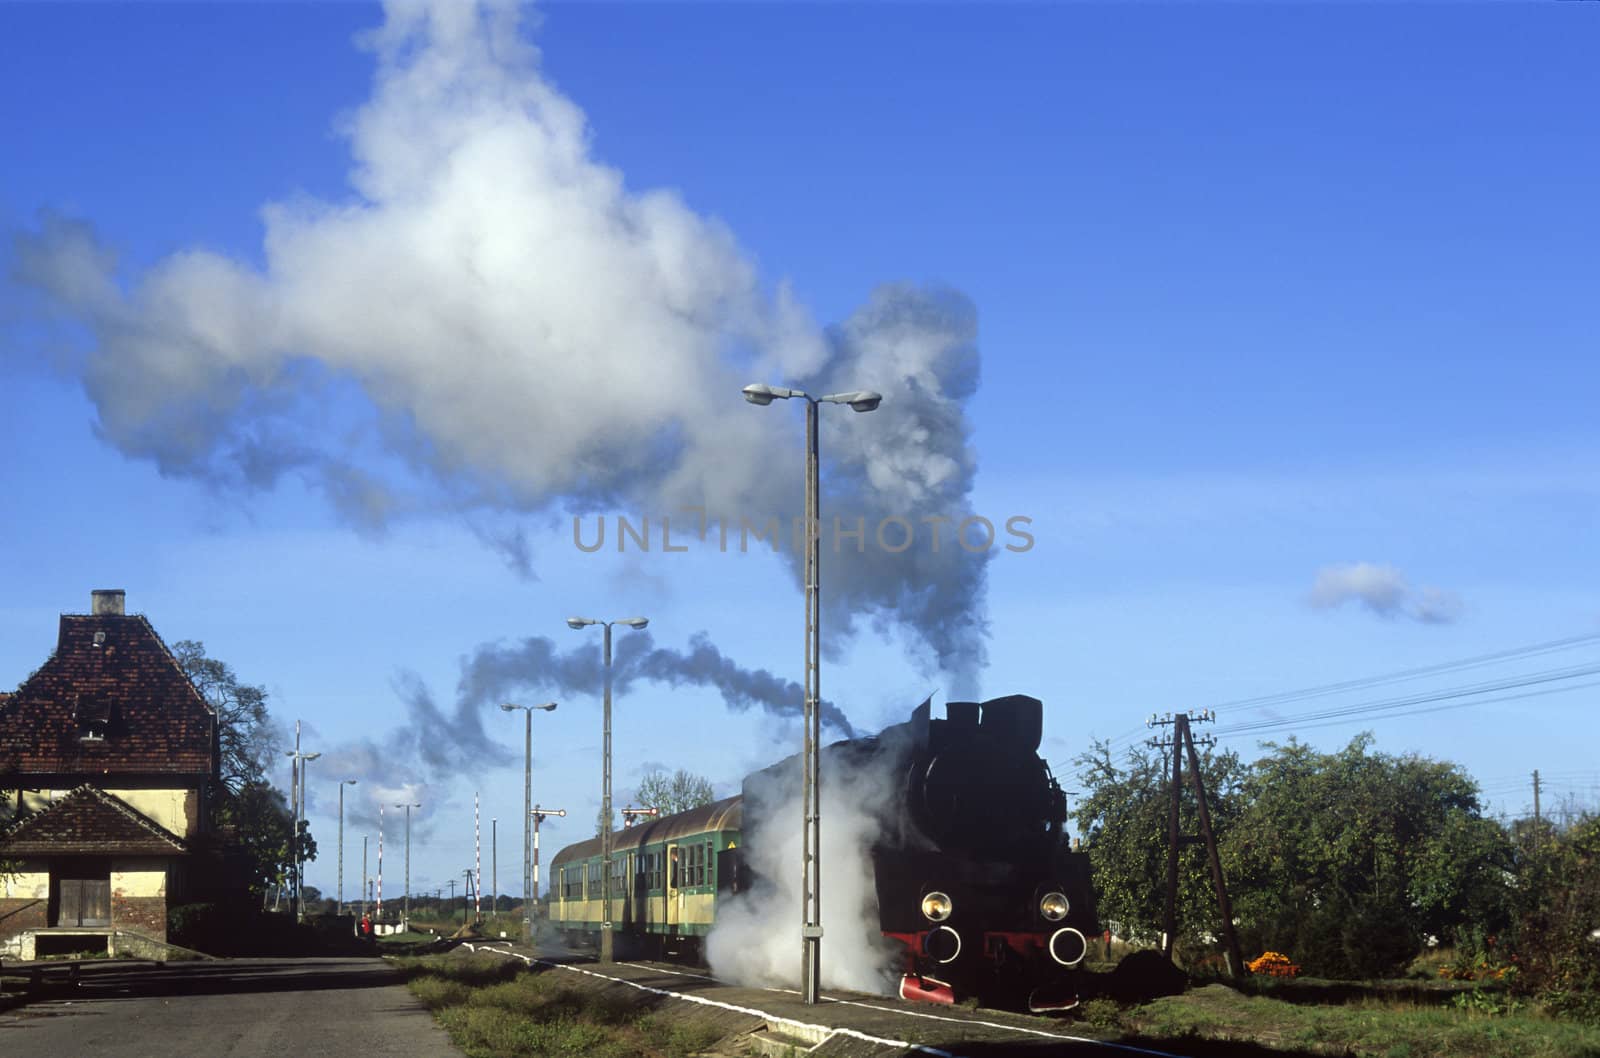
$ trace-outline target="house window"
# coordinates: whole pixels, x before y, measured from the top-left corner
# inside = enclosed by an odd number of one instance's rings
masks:
[[[79,740],[83,742],[97,742],[105,740],[110,720],[110,705],[105,699],[94,697],[80,697],[75,708],[75,717]]]

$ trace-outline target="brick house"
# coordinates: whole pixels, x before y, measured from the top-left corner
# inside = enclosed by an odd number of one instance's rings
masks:
[[[12,866],[0,879],[0,951],[26,958],[60,947],[83,948],[87,939],[104,937],[110,950],[140,950],[143,940],[166,941],[168,905],[185,899],[196,845],[204,842],[221,771],[217,718],[144,615],[125,615],[123,591],[95,591],[90,614],[62,614],[56,651],[12,694],[0,696],[0,863]]]

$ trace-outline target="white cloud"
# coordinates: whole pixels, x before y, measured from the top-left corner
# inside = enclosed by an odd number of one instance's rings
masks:
[[[1324,609],[1336,608],[1348,602],[1354,602],[1385,618],[1403,617],[1429,624],[1451,623],[1460,617],[1464,607],[1461,599],[1455,593],[1433,587],[1412,588],[1401,571],[1392,566],[1359,562],[1345,565],[1326,567],[1319,571],[1308,600],[1311,606]]]

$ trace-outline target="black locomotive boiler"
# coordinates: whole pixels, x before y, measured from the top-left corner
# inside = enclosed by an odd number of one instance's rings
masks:
[[[1065,796],[1038,752],[1044,711],[1038,698],[1013,695],[980,702],[950,702],[939,719],[925,701],[910,718],[871,737],[837,742],[822,749],[823,832],[843,821],[829,814],[829,797],[846,796],[856,817],[870,816],[874,835],[866,864],[849,868],[871,871],[878,930],[895,956],[901,997],[948,1004],[967,999],[1040,1011],[1071,1009],[1085,990],[1080,968],[1098,928],[1087,855],[1069,850]],[[619,950],[699,955],[735,900],[758,898],[766,882],[756,872],[799,826],[799,755],[746,777],[739,797],[615,833],[610,885],[604,885],[599,839],[583,841],[559,852],[552,865],[551,923],[574,943],[597,943],[602,920],[611,920]],[[841,863],[824,859],[824,900],[831,891],[826,880]]]
[[[838,742],[824,749],[823,776],[871,774],[888,777],[869,786],[884,802],[874,806],[881,828],[870,854],[880,930],[900,951],[900,993],[903,998],[945,1003],[975,997],[987,1003],[1025,1004],[1034,1011],[1071,1009],[1078,1002],[1081,966],[1099,930],[1087,854],[1071,850],[1066,830],[1066,797],[1039,753],[1044,707],[1036,697],[1011,695],[980,702],[948,702],[943,719],[933,718],[930,701],[916,708],[910,720],[870,738]],[[745,779],[743,823],[747,849],[760,847],[767,806],[793,799],[772,797],[774,774],[798,771],[793,759]]]

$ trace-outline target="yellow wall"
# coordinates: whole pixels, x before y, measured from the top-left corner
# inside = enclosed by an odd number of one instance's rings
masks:
[[[167,876],[163,860],[137,860],[113,861],[110,881],[111,889],[114,895],[125,897],[165,897]]]
[[[46,864],[38,861],[22,861],[16,874],[0,877],[0,894],[7,898],[24,899],[49,899],[49,876]]]
[[[198,817],[198,793],[194,789],[177,789],[105,790],[105,792],[120,799],[139,812],[180,837],[190,837],[197,828],[190,821]],[[22,796],[24,806],[27,811],[40,811],[67,796],[69,790],[40,791],[24,790]],[[5,797],[5,803],[8,809],[15,805],[14,795]]]
[[[106,793],[117,797],[179,837],[189,837],[193,828],[190,823],[198,797],[197,791],[181,789],[126,790],[106,789]]]

